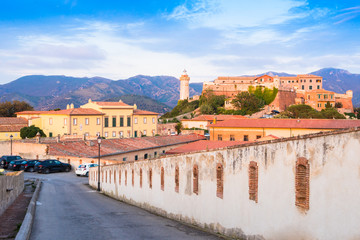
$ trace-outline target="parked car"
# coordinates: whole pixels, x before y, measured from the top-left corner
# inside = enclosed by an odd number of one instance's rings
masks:
[[[8,168],[9,170],[18,171],[20,170],[22,164],[27,162],[28,161],[21,159],[23,160],[18,160],[12,161],[8,164]]]
[[[84,176],[88,177],[89,171],[90,168],[93,167],[97,167],[98,165],[99,164],[90,163],[87,163],[83,164],[79,165],[79,166],[76,170],[75,172],[77,176]]]
[[[5,169],[7,169],[10,162],[15,160],[19,160],[23,159],[19,156],[15,156],[5,155],[1,157],[0,160],[0,166]]]
[[[20,170],[23,170],[29,172],[34,172],[35,166],[35,164],[39,162],[39,160],[27,160],[29,161],[24,161],[21,165]]]
[[[50,160],[46,160],[36,163],[35,166],[35,171],[37,171],[39,173],[44,173],[46,174],[52,172],[69,172],[71,169],[71,165],[66,163],[63,163],[57,160],[53,160],[49,159]]]

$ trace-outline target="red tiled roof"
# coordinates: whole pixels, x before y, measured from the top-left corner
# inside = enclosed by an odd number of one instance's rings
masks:
[[[96,104],[102,106],[122,106],[133,107],[129,105],[121,101],[122,102],[93,102]]]
[[[15,114],[20,115],[18,114],[25,115],[32,115],[45,114],[49,114],[54,115],[52,114],[65,115],[104,115],[104,113],[102,113],[96,110],[88,108],[71,108],[73,109],[68,109],[56,111],[28,111],[18,112]]]
[[[200,135],[194,134],[188,135],[166,136],[148,137],[136,138],[114,139],[106,139],[102,140],[101,147],[101,155],[112,155],[121,154],[125,152],[132,151],[138,151],[144,149],[151,148],[155,148],[168,145],[186,143],[205,139],[205,137]],[[97,157],[98,153],[98,146],[96,140],[89,141],[77,141],[54,143],[49,143],[49,155],[62,156],[89,157]]]
[[[135,110],[134,111],[134,115],[159,115],[159,113],[148,111],[137,109]]]
[[[306,77],[319,78],[323,78],[321,77],[316,75],[310,74],[300,74],[296,76],[298,77],[302,77],[302,78]]]
[[[25,118],[9,117],[0,117],[0,125],[4,125],[4,124],[8,125],[11,124],[9,125],[18,124],[25,124],[25,126],[28,122]]]
[[[217,127],[240,128],[290,128],[313,129],[340,129],[345,128],[360,127],[360,120],[331,119],[232,119],[223,121],[213,124],[208,125],[208,127]]]
[[[185,121],[211,121],[215,119],[216,117],[217,121],[222,121],[232,119],[247,119],[247,117],[240,115],[200,115],[192,119],[182,119]]]
[[[176,154],[194,152],[205,150],[211,150],[223,148],[231,146],[241,145],[242,144],[249,143],[249,141],[216,141],[203,140],[199,141],[186,144],[177,148],[172,149],[166,152],[166,154]]]
[[[26,124],[20,124],[18,125],[0,125],[0,132],[20,132],[21,128],[29,126]]]

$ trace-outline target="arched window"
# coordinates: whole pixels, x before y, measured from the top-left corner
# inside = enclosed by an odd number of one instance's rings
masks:
[[[198,181],[199,175],[198,170],[198,166],[195,164],[193,167],[193,193],[198,194]]]
[[[222,164],[218,163],[220,164],[217,164],[216,171],[217,187],[217,191],[216,193],[217,197],[222,198],[223,198],[223,168]]]
[[[127,170],[125,170],[125,186],[127,186]]]
[[[151,190],[152,186],[152,170],[150,167],[149,172],[149,187]]]
[[[134,169],[132,169],[132,186],[134,186]]]
[[[251,161],[249,165],[249,199],[255,201],[257,204],[258,198],[258,167],[256,162],[252,161]]]
[[[175,171],[175,192],[179,192],[179,168],[180,167],[176,166]]]
[[[142,188],[142,169],[140,167],[140,188]]]
[[[309,208],[309,185],[310,179],[309,175],[310,171],[310,166],[307,159],[305,158],[298,158],[296,164],[295,188],[296,199],[295,205],[304,210],[308,210]]]
[[[165,168],[161,167],[161,190],[164,191],[164,169]]]

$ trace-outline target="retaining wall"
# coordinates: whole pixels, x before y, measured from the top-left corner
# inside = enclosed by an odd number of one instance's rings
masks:
[[[0,175],[0,215],[7,209],[19,195],[19,194],[23,192],[24,186],[24,176],[22,171],[19,172],[9,173],[6,175]]]

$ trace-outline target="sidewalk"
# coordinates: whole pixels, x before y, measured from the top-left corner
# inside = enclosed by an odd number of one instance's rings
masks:
[[[26,214],[27,208],[32,197],[33,193],[35,190],[34,181],[25,181],[25,187],[23,192],[17,198],[0,217],[0,224],[1,222],[0,231],[0,240],[6,239],[7,240],[11,239],[15,239],[17,233]]]

